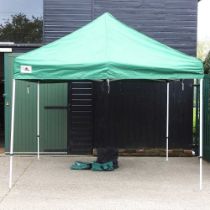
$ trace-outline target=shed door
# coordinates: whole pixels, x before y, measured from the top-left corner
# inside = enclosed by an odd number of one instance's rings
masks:
[[[50,153],[48,152],[57,153],[66,153],[67,143],[67,112],[68,108],[67,103],[68,103],[67,99],[68,83],[41,83],[40,86],[40,145],[43,152]]]

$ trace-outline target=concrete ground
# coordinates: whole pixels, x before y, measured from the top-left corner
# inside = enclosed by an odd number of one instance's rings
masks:
[[[202,191],[199,191],[199,162],[198,158],[170,158],[168,163],[161,157],[119,157],[120,168],[113,172],[72,171],[68,168],[75,160],[92,161],[96,159],[94,157],[84,156],[67,156],[59,157],[41,156],[40,162],[34,157],[14,157],[14,182],[12,190],[8,191],[8,171],[9,157],[2,155],[0,158],[0,210],[8,210],[12,209],[23,210],[37,209],[58,210],[135,210],[210,210],[210,163],[204,162],[204,187]]]

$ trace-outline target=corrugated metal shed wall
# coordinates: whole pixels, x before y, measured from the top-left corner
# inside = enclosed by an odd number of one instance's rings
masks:
[[[36,149],[36,84],[31,82],[21,81],[16,81],[16,96],[15,117],[15,138],[14,145],[15,151],[20,152],[26,151],[29,152],[35,151],[33,150]]]
[[[44,41],[47,43],[63,36],[79,28],[105,12],[109,12],[130,26],[168,45],[191,55],[195,55],[196,51],[197,9],[197,0],[152,0],[147,1],[145,0],[130,0],[132,1],[124,0],[79,0],[75,1],[71,0],[44,0]]]
[[[0,54],[0,143],[1,145],[3,141],[2,136],[3,138],[4,122],[4,100],[3,96],[4,90],[4,84],[3,77],[4,79],[3,70],[3,66],[4,60],[3,62],[4,57],[3,55],[5,54],[1,53]]]
[[[24,152],[22,151],[32,152],[36,150],[36,86],[33,82],[20,81],[16,81],[16,96],[15,119],[15,126],[14,130],[15,134],[14,141],[14,150],[17,152]],[[11,107],[12,85],[12,78],[13,64],[15,57],[20,54],[14,53],[6,53],[5,56],[5,142],[6,152],[9,148],[10,134],[11,123],[10,125],[11,113]]]

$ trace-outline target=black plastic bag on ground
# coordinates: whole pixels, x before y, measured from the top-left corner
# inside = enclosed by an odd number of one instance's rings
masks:
[[[102,148],[97,148],[97,160],[96,162],[100,163],[104,163],[112,161],[113,163],[113,165],[115,169],[119,167],[118,164],[118,149],[113,147],[106,147]]]

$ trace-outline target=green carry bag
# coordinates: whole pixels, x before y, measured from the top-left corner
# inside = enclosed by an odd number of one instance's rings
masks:
[[[101,163],[93,162],[92,165],[92,171],[113,171],[114,170],[114,166],[112,161],[110,161],[105,163]]]
[[[92,165],[92,163],[86,162],[76,161],[76,163],[75,161],[71,167],[72,170],[86,170],[91,169]]]

